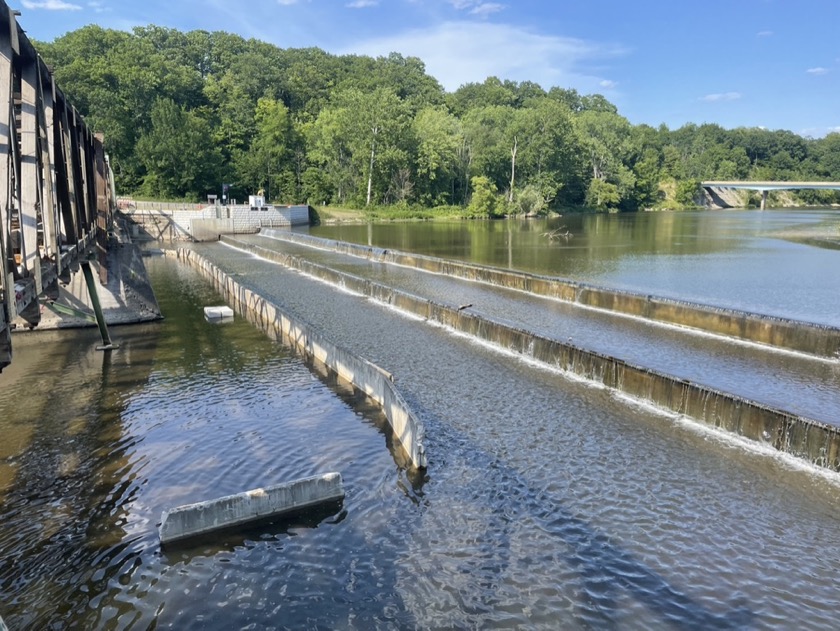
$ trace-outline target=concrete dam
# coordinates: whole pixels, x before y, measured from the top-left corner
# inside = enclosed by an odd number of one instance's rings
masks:
[[[840,403],[833,367],[837,357],[840,330],[832,327],[628,293],[571,282],[320,239],[285,231],[265,230],[261,236],[222,237],[225,244],[281,264],[419,318],[598,385],[827,468],[840,471],[840,438],[835,411]],[[804,380],[814,381],[819,392],[792,411],[787,409],[793,391]],[[706,349],[711,338],[724,347],[736,340],[731,352],[735,362],[712,360]],[[570,314],[576,321],[574,340],[567,335]],[[748,363],[750,379],[735,379],[735,373],[743,373]],[[558,303],[565,304],[562,317],[555,313]],[[773,391],[773,396],[764,400],[755,397]],[[800,375],[788,379],[781,375],[799,371]],[[617,346],[608,340],[622,340]]]
[[[793,617],[802,628],[820,629],[831,623],[839,536],[834,508],[840,488],[831,455],[837,396],[837,362],[830,357],[832,326],[804,328],[803,335],[746,339],[769,321],[795,331],[797,322],[681,301],[678,307],[698,313],[692,328],[657,319],[659,297],[623,292],[613,301],[607,287],[581,283],[568,290],[560,281],[375,248],[269,231],[186,245],[176,255],[144,258],[165,320],[118,330],[121,347],[106,361],[83,353],[69,370],[24,339],[17,359],[4,373],[11,389],[53,369],[67,374],[48,394],[63,402],[59,413],[47,400],[37,432],[21,432],[27,418],[4,406],[3,432],[17,444],[32,438],[39,447],[0,462],[0,546],[20,555],[14,569],[0,567],[0,610],[10,627],[42,627],[68,620],[93,629],[132,619],[137,626],[189,626],[199,619],[210,629],[253,625],[424,628],[783,628]],[[305,517],[226,532],[172,549],[161,546],[156,529],[162,509],[326,472],[341,472],[344,500]],[[227,302],[245,316],[214,323],[204,320],[202,306]],[[711,330],[715,312],[723,322],[741,317],[740,338]],[[17,471],[14,486],[2,491],[7,468]],[[582,303],[599,294],[599,306]]]

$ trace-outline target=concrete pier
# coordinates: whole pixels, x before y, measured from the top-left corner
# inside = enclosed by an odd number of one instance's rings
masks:
[[[255,521],[288,514],[331,501],[337,501],[345,497],[340,473],[329,473],[323,475],[306,478],[265,488],[256,489],[212,500],[180,506],[164,512],[159,530],[161,544],[170,543]]]
[[[239,248],[351,291],[356,292],[406,312],[531,358],[550,366],[648,402],[664,409],[774,448],[821,467],[840,472],[840,428],[832,426],[696,383],[625,362],[620,359],[545,337],[476,315],[455,305],[437,303],[369,280],[284,253],[230,239],[223,239]]]
[[[270,335],[282,340],[305,355],[320,362],[380,404],[394,433],[394,437],[405,452],[409,466],[419,469],[427,468],[427,462],[424,442],[425,428],[409,407],[386,371],[365,359],[357,356],[327,339],[322,334],[306,324],[293,319],[260,295],[244,287],[202,256],[189,249],[179,249],[176,254],[178,258],[196,268],[213,281],[216,288],[232,305],[250,321]]]
[[[825,358],[840,358],[840,328],[766,315],[601,287],[559,278],[542,276],[427,256],[413,254],[330,240],[282,230],[263,230],[264,236],[386,263],[390,263],[530,293],[584,306],[658,322],[702,331]]]

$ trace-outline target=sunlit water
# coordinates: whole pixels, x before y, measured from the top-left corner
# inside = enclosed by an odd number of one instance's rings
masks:
[[[390,453],[379,415],[345,387],[330,385],[294,356],[240,320],[222,326],[205,323],[199,307],[220,300],[193,273],[159,258],[149,264],[166,322],[111,332],[123,345],[108,361],[92,349],[97,333],[63,333],[15,340],[15,362],[0,377],[0,612],[12,628],[146,629],[599,628],[706,629],[833,628],[840,599],[835,572],[840,560],[839,479],[557,374],[218,244],[198,249],[253,289],[394,374],[398,386],[426,426],[429,468],[423,481],[400,471]],[[177,504],[332,469],[343,474],[348,498],[333,512],[226,536],[211,545],[161,551],[155,533],[161,510]]]
[[[807,228],[840,239],[840,209],[820,210],[745,210],[585,215],[575,214],[549,220],[357,225],[325,225],[313,229],[314,235],[522,270],[640,292],[802,320],[840,326],[840,274],[831,273],[840,265],[840,249],[822,248],[782,238]],[[547,234],[563,226],[573,237],[551,239]]]
[[[308,247],[258,235],[239,235],[234,242],[289,254],[452,307],[468,304],[470,313],[553,339],[572,344],[672,376],[688,380],[754,401],[829,424],[840,424],[840,360],[829,361],[730,340],[677,327],[655,324],[642,319],[617,315],[535,295],[335,252],[328,249]]]

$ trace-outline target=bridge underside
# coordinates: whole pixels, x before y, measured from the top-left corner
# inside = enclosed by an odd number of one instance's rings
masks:
[[[790,190],[835,190],[840,191],[840,182],[788,182],[756,181],[752,182],[746,181],[703,181],[700,186],[708,190],[717,189],[746,190],[753,190],[761,192],[761,211],[766,208],[767,195],[769,191]]]
[[[113,184],[101,138],[94,135],[54,81],[53,76],[17,22],[15,14],[4,1],[0,0],[0,183],[0,286],[0,370],[11,362],[11,329],[16,318],[21,318],[26,326],[34,327],[41,321],[39,295],[51,300],[58,297],[58,281],[67,281],[82,261],[98,257],[100,279],[107,274],[104,264],[114,206]]]

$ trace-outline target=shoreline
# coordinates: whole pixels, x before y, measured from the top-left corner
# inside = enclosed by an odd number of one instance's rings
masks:
[[[840,249],[840,216],[835,220],[825,221],[817,224],[813,224],[789,227],[774,231],[767,232],[767,236],[818,247],[824,247],[834,249]]]

